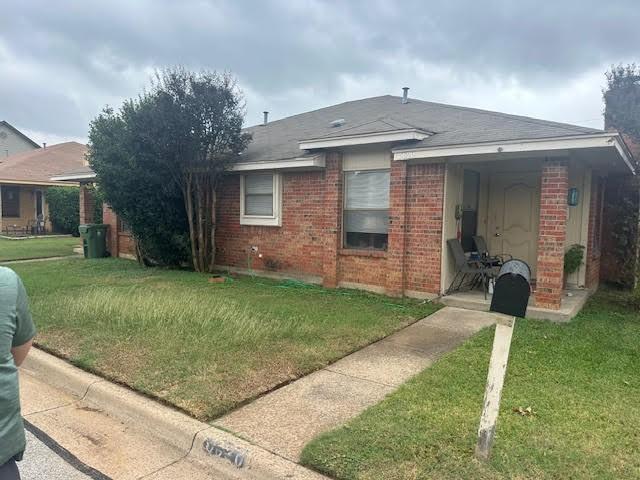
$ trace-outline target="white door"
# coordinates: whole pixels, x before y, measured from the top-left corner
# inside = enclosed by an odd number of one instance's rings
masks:
[[[536,275],[537,248],[539,217],[540,189],[540,173],[536,172],[492,173],[490,181],[488,227],[488,241],[491,254],[509,254],[524,261],[531,267],[533,279]]]

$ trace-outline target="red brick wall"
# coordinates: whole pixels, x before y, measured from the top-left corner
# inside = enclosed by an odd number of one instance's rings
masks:
[[[342,282],[377,287],[393,295],[400,295],[407,290],[439,294],[443,202],[444,196],[444,165],[407,166],[404,162],[393,162],[391,176],[389,248],[388,252],[348,250],[342,248],[342,200],[343,182],[342,159],[339,153],[330,153],[326,159],[326,169],[321,172],[283,173],[282,227],[240,226],[240,178],[236,175],[228,175],[219,191],[218,207],[216,264],[246,269],[248,265],[247,256],[251,256],[253,270],[269,270],[322,277],[324,286],[335,287]],[[262,258],[250,253],[251,246],[257,246]]]
[[[117,234],[118,222],[116,215],[105,201],[103,204],[103,223],[108,225],[107,238],[107,249],[111,255],[111,256],[116,257],[118,256],[118,232]]]
[[[407,161],[394,161],[391,166],[390,181],[388,249],[388,260],[383,267],[387,269],[387,292],[391,295],[400,296],[404,293],[405,285],[405,263],[407,208]]]
[[[92,190],[85,185],[80,185],[79,200],[80,198],[79,212],[80,224],[87,224],[94,223],[95,201],[94,195]]]
[[[107,249],[112,257],[119,257],[123,255],[131,255],[135,256],[135,242],[130,234],[121,230],[119,220],[117,216],[105,201],[103,204],[103,223],[108,225],[107,238]]]
[[[585,284],[587,288],[597,288],[599,283],[600,271],[600,262],[602,246],[602,220],[604,193],[604,180],[594,175],[592,179],[589,218],[587,245],[586,272]]]
[[[216,264],[246,269],[251,258],[251,268],[258,270],[273,270],[294,273],[321,276],[323,272],[323,255],[324,235],[323,226],[324,172],[314,172],[282,173],[282,226],[252,226],[240,225],[240,175],[227,176],[219,191],[217,210],[216,251]],[[252,246],[258,246],[258,252],[250,253]]]
[[[536,295],[536,306],[540,307],[556,309],[560,308],[563,286],[564,247],[566,238],[568,175],[568,168],[566,163],[558,161],[550,161],[545,163],[542,170],[540,208],[540,217],[538,247]]]
[[[386,252],[361,252],[348,249],[340,250],[338,261],[338,278],[340,282],[345,282],[356,283],[364,285],[379,287],[385,289],[388,272],[387,266],[388,261]]]
[[[316,220],[324,230],[322,263],[323,285],[329,288],[335,288],[339,283],[338,256],[342,243],[342,224],[341,220],[343,183],[342,162],[342,156],[337,153],[327,154],[324,182],[323,213]]]
[[[405,269],[406,281],[406,289],[419,292],[440,293],[440,287],[442,244],[442,228],[444,193],[444,164],[434,164],[432,165],[413,165],[408,167],[407,182],[407,223]]]

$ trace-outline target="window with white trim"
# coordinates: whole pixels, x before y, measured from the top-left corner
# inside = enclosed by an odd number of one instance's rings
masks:
[[[386,250],[388,243],[390,170],[367,170],[345,172],[344,181],[344,205],[343,218],[344,248],[365,249]]]
[[[241,187],[240,198],[241,202],[240,223],[243,225],[281,226],[281,209],[280,174],[274,173],[253,173],[241,175]]]

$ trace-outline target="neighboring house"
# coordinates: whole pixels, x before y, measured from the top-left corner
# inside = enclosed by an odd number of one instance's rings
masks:
[[[618,133],[494,112],[427,102],[405,97],[384,96],[352,101],[248,128],[254,138],[219,190],[215,260],[221,268],[273,271],[332,286],[361,288],[388,294],[431,298],[445,293],[456,271],[445,242],[458,236],[468,251],[472,248],[471,235],[485,235],[492,253],[508,253],[527,262],[533,270],[536,307],[559,310],[563,296],[563,258],[566,247],[578,242],[586,247],[585,265],[567,281],[569,285],[593,289],[599,284],[602,218],[604,179],[609,174],[635,175],[633,156]]]
[[[51,231],[51,225],[49,221],[49,213],[46,197],[47,188],[54,186],[68,186],[69,183],[52,181],[50,177],[63,171],[82,166],[85,162],[86,146],[76,142],[68,142],[47,147],[28,150],[5,157],[0,156],[0,233],[5,234],[16,234],[39,233]]]
[[[39,145],[6,121],[0,121],[0,158],[7,157],[15,154],[40,148]]]
[[[88,165],[84,165],[78,168],[67,170],[52,177],[51,180],[57,182],[78,182],[80,185],[80,205],[79,209],[80,217],[80,224],[89,224],[94,223],[95,201],[92,188],[96,178],[96,175]],[[106,202],[103,202],[103,223],[109,225],[107,237],[107,250],[113,256],[132,259],[135,258],[135,243],[128,227],[115,213]]]

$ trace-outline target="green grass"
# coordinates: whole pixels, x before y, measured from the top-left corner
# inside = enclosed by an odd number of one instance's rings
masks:
[[[25,281],[38,329],[37,343],[77,364],[174,404],[200,419],[209,420],[266,391],[321,367],[434,311],[437,307],[429,303],[396,299],[351,290],[330,290],[293,282],[280,282],[259,278],[239,277],[223,284],[209,283],[208,276],[184,271],[142,268],[134,262],[115,259],[85,260],[71,259],[62,261],[18,264],[13,266]]]
[[[521,320],[516,325],[492,457],[488,465],[477,461],[473,455],[494,328],[484,330],[414,378],[379,404],[369,409],[344,427],[318,437],[305,448],[302,457],[305,464],[340,479],[570,479],[638,479],[640,473],[640,311],[624,304],[621,293],[602,290],[570,324],[561,325],[545,322]],[[533,407],[534,416],[522,416],[512,411],[518,407]]]
[[[73,248],[80,245],[80,238],[66,237],[36,238],[11,240],[0,238],[0,261],[42,258],[71,255],[73,254]]]

